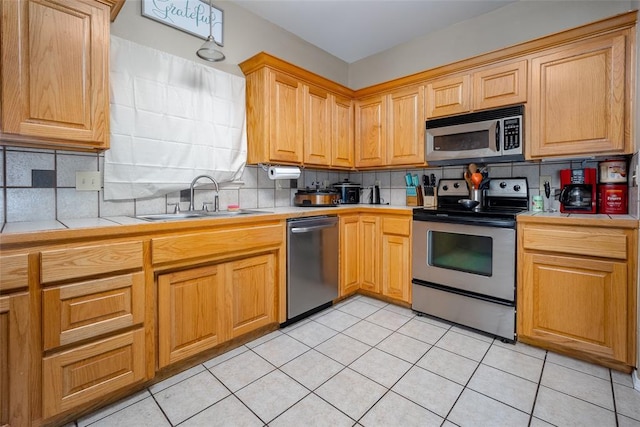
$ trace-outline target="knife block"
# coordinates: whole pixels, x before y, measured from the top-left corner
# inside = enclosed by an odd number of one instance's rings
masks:
[[[433,187],[428,187],[433,189],[433,194],[431,194],[427,195],[426,192],[427,188],[425,186],[425,194],[423,198],[423,207],[428,208],[436,208],[437,206],[437,188]]]
[[[421,195],[422,190],[419,186],[417,187],[412,186],[410,187],[406,187],[406,205],[409,206],[419,206],[418,200]]]

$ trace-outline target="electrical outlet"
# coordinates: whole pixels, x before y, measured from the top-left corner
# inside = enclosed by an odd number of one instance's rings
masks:
[[[76,172],[76,191],[98,191],[101,189],[100,174],[99,172],[94,172],[85,171],[81,172]]]
[[[553,185],[551,176],[546,176],[540,175],[539,178],[539,188],[544,188],[544,184],[545,182],[549,182],[550,187],[551,186]]]

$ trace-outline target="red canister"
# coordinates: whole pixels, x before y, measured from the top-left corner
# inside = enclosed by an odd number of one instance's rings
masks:
[[[598,184],[598,212],[602,214],[628,214],[628,188],[627,184]]]

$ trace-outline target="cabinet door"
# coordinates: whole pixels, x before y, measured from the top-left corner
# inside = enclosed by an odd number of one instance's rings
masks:
[[[229,323],[225,326],[230,332],[229,338],[233,338],[274,322],[276,322],[276,300],[275,295],[277,279],[276,274],[276,254],[270,253],[262,255],[231,262],[225,264],[226,310],[225,320]]]
[[[331,141],[331,102],[329,93],[325,90],[320,89],[312,86],[304,86],[304,164],[324,166],[330,166],[331,162],[331,150],[332,146]]]
[[[538,254],[525,252],[521,261],[522,275],[519,292],[518,328],[520,335],[603,359],[614,360],[632,364],[634,360],[627,360],[627,264],[622,262],[604,261],[579,257]]]
[[[383,295],[410,303],[411,277],[411,242],[410,235],[411,219],[395,218],[388,218],[382,217],[382,239],[381,243],[382,249],[381,269],[382,277],[382,291]]]
[[[104,396],[125,387],[145,380],[145,330],[140,328],[123,334],[101,340],[79,347],[43,358],[42,364],[43,378],[42,394],[44,418],[48,418],[89,402],[95,402]]]
[[[360,286],[359,270],[360,250],[359,244],[360,236],[360,228],[359,215],[340,216],[340,296],[348,295],[357,291]]]
[[[332,156],[331,165],[335,167],[354,168],[354,113],[353,102],[347,98],[336,96],[332,96],[332,118],[331,122],[332,126]]]
[[[378,216],[360,216],[360,267],[359,274],[361,288],[376,293],[380,293],[380,283],[379,279],[380,269],[380,248],[379,237],[380,233],[379,220]]]
[[[427,83],[427,109],[426,114],[427,118],[432,118],[442,116],[453,115],[463,113],[470,111],[470,77],[468,74],[459,76],[448,77]]]
[[[209,266],[172,273],[163,274],[158,277],[158,361],[161,368],[215,346],[225,339],[221,330],[223,313],[224,283],[224,275],[219,266]]]
[[[526,92],[527,88],[527,61],[524,60],[513,63],[499,66],[495,66],[473,73],[473,107],[475,110],[499,107],[514,104],[518,104],[526,102],[527,96]]]
[[[387,129],[386,121],[387,117],[387,96],[377,96],[356,102],[356,132],[355,136],[356,140],[355,148],[356,160],[356,167],[384,166],[386,163]]]
[[[389,119],[387,164],[394,165],[423,164],[425,160],[424,151],[425,142],[424,138],[425,128],[425,113],[424,86],[418,86],[394,92],[389,97]]]
[[[29,364],[31,355],[29,349],[30,314],[29,307],[29,295],[25,293],[0,297],[0,425],[21,426],[30,426],[29,416],[30,410],[30,387]]]
[[[270,101],[269,142],[270,150],[269,155],[271,160],[293,163],[301,163],[303,159],[303,89],[300,82],[282,73],[270,71]]]
[[[85,0],[67,0],[63,2],[47,0],[15,0],[2,3],[2,133],[26,136],[30,140],[44,139],[49,145],[56,143],[51,140],[60,139],[59,144],[83,149],[108,148],[109,134],[109,99],[108,84],[109,62],[109,26],[110,10],[108,5],[97,1]]]
[[[525,146],[529,151],[529,157],[584,155],[592,153],[621,153],[630,151],[625,144],[625,89],[625,35],[602,37],[596,40],[572,44],[568,49],[533,58],[531,62],[532,74],[529,129],[530,135]]]

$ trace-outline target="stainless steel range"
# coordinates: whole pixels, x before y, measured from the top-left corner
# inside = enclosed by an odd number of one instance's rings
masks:
[[[497,178],[489,180],[479,209],[466,209],[457,201],[469,198],[469,190],[464,179],[441,179],[438,185],[438,201],[436,209],[419,208],[413,210],[413,278],[412,282],[413,310],[485,332],[510,341],[515,340],[516,334],[515,326],[516,252],[516,214],[528,210],[529,200],[526,178]]]

